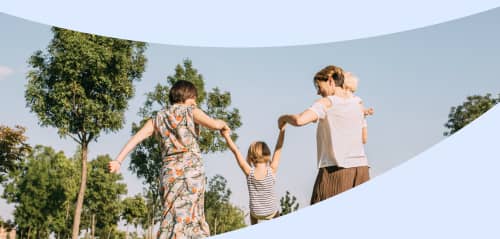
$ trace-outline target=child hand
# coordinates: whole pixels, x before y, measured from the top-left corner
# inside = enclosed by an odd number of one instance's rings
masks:
[[[230,132],[231,132],[230,128],[226,125],[223,129],[220,130],[221,135],[224,137],[230,137]]]
[[[110,173],[119,173],[120,168],[121,164],[116,160],[115,160],[108,162],[108,168]]]
[[[281,133],[282,132],[285,132],[286,125],[287,124],[283,125],[284,126],[279,129]]]
[[[283,130],[286,125],[286,121],[285,116],[281,116],[278,120],[278,128],[281,130]]]
[[[369,109],[364,109],[364,115],[367,116],[375,114],[374,113],[374,109],[372,108],[367,108]]]

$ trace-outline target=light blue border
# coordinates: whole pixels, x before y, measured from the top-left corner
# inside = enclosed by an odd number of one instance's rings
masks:
[[[76,1],[56,1],[52,0],[40,1],[16,0],[1,2],[0,11],[8,14],[46,24],[103,35],[155,43],[196,46],[237,47],[261,47],[299,45],[342,41],[369,37],[404,31],[440,23],[485,11],[500,6],[500,1],[496,0],[421,0],[417,1],[379,0],[375,1],[359,0],[344,1],[336,0],[275,0],[271,1],[261,0],[245,1],[223,0],[143,1],[124,0],[120,1],[100,1],[96,0]]]
[[[180,45],[213,46],[233,47],[240,46],[277,46],[339,41],[385,34],[426,26],[484,11],[498,6],[499,1],[443,1],[437,2],[428,0],[414,1],[377,1],[370,4],[358,1],[282,1],[265,2],[257,0],[252,2],[230,1],[179,1],[175,2],[101,1],[58,2],[54,1],[18,1],[2,2],[0,11],[16,16],[43,23],[94,33],[131,39]],[[363,185],[324,202],[278,219],[219,236],[214,238],[456,238],[500,238],[500,233],[497,228],[500,217],[499,174],[500,159],[498,155],[500,126],[500,108],[497,106],[461,131],[412,159]]]

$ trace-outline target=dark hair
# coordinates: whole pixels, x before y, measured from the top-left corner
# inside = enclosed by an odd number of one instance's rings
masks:
[[[327,81],[330,75],[332,77],[334,81],[336,86],[342,87],[344,82],[344,73],[343,69],[337,66],[331,65],[325,67],[324,68],[315,74],[314,78],[314,82],[317,81]]]
[[[188,99],[192,98],[196,99],[197,97],[197,90],[193,83],[184,80],[180,80],[176,82],[175,82],[169,92],[169,100],[170,104],[182,103],[186,101]]]

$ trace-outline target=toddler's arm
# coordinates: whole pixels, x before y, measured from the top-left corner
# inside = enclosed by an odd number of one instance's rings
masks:
[[[285,128],[283,126],[280,131],[273,155],[271,164],[270,166],[273,171],[274,174],[276,174],[278,168],[281,155],[282,148],[284,141],[285,132]]]
[[[373,115],[374,111],[374,109],[372,108],[364,108],[364,106],[362,101],[360,101],[360,106],[362,111],[365,118],[363,120],[362,137],[362,143],[365,144],[367,143],[367,139],[368,135],[367,128],[366,116]]]
[[[368,132],[367,131],[367,127],[363,127],[362,130],[362,143],[365,144],[367,143]]]
[[[248,176],[250,173],[251,168],[250,166],[240,152],[237,147],[234,143],[230,136],[230,130],[226,129],[224,129],[220,131],[223,136],[225,139],[230,150],[231,150],[235,157],[237,161],[239,166],[245,175]]]

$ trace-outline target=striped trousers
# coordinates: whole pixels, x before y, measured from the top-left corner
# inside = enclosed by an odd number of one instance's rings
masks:
[[[311,205],[331,197],[348,190],[369,180],[369,166],[364,166],[349,168],[343,168],[335,166],[328,167],[320,168],[315,182],[311,199]]]

